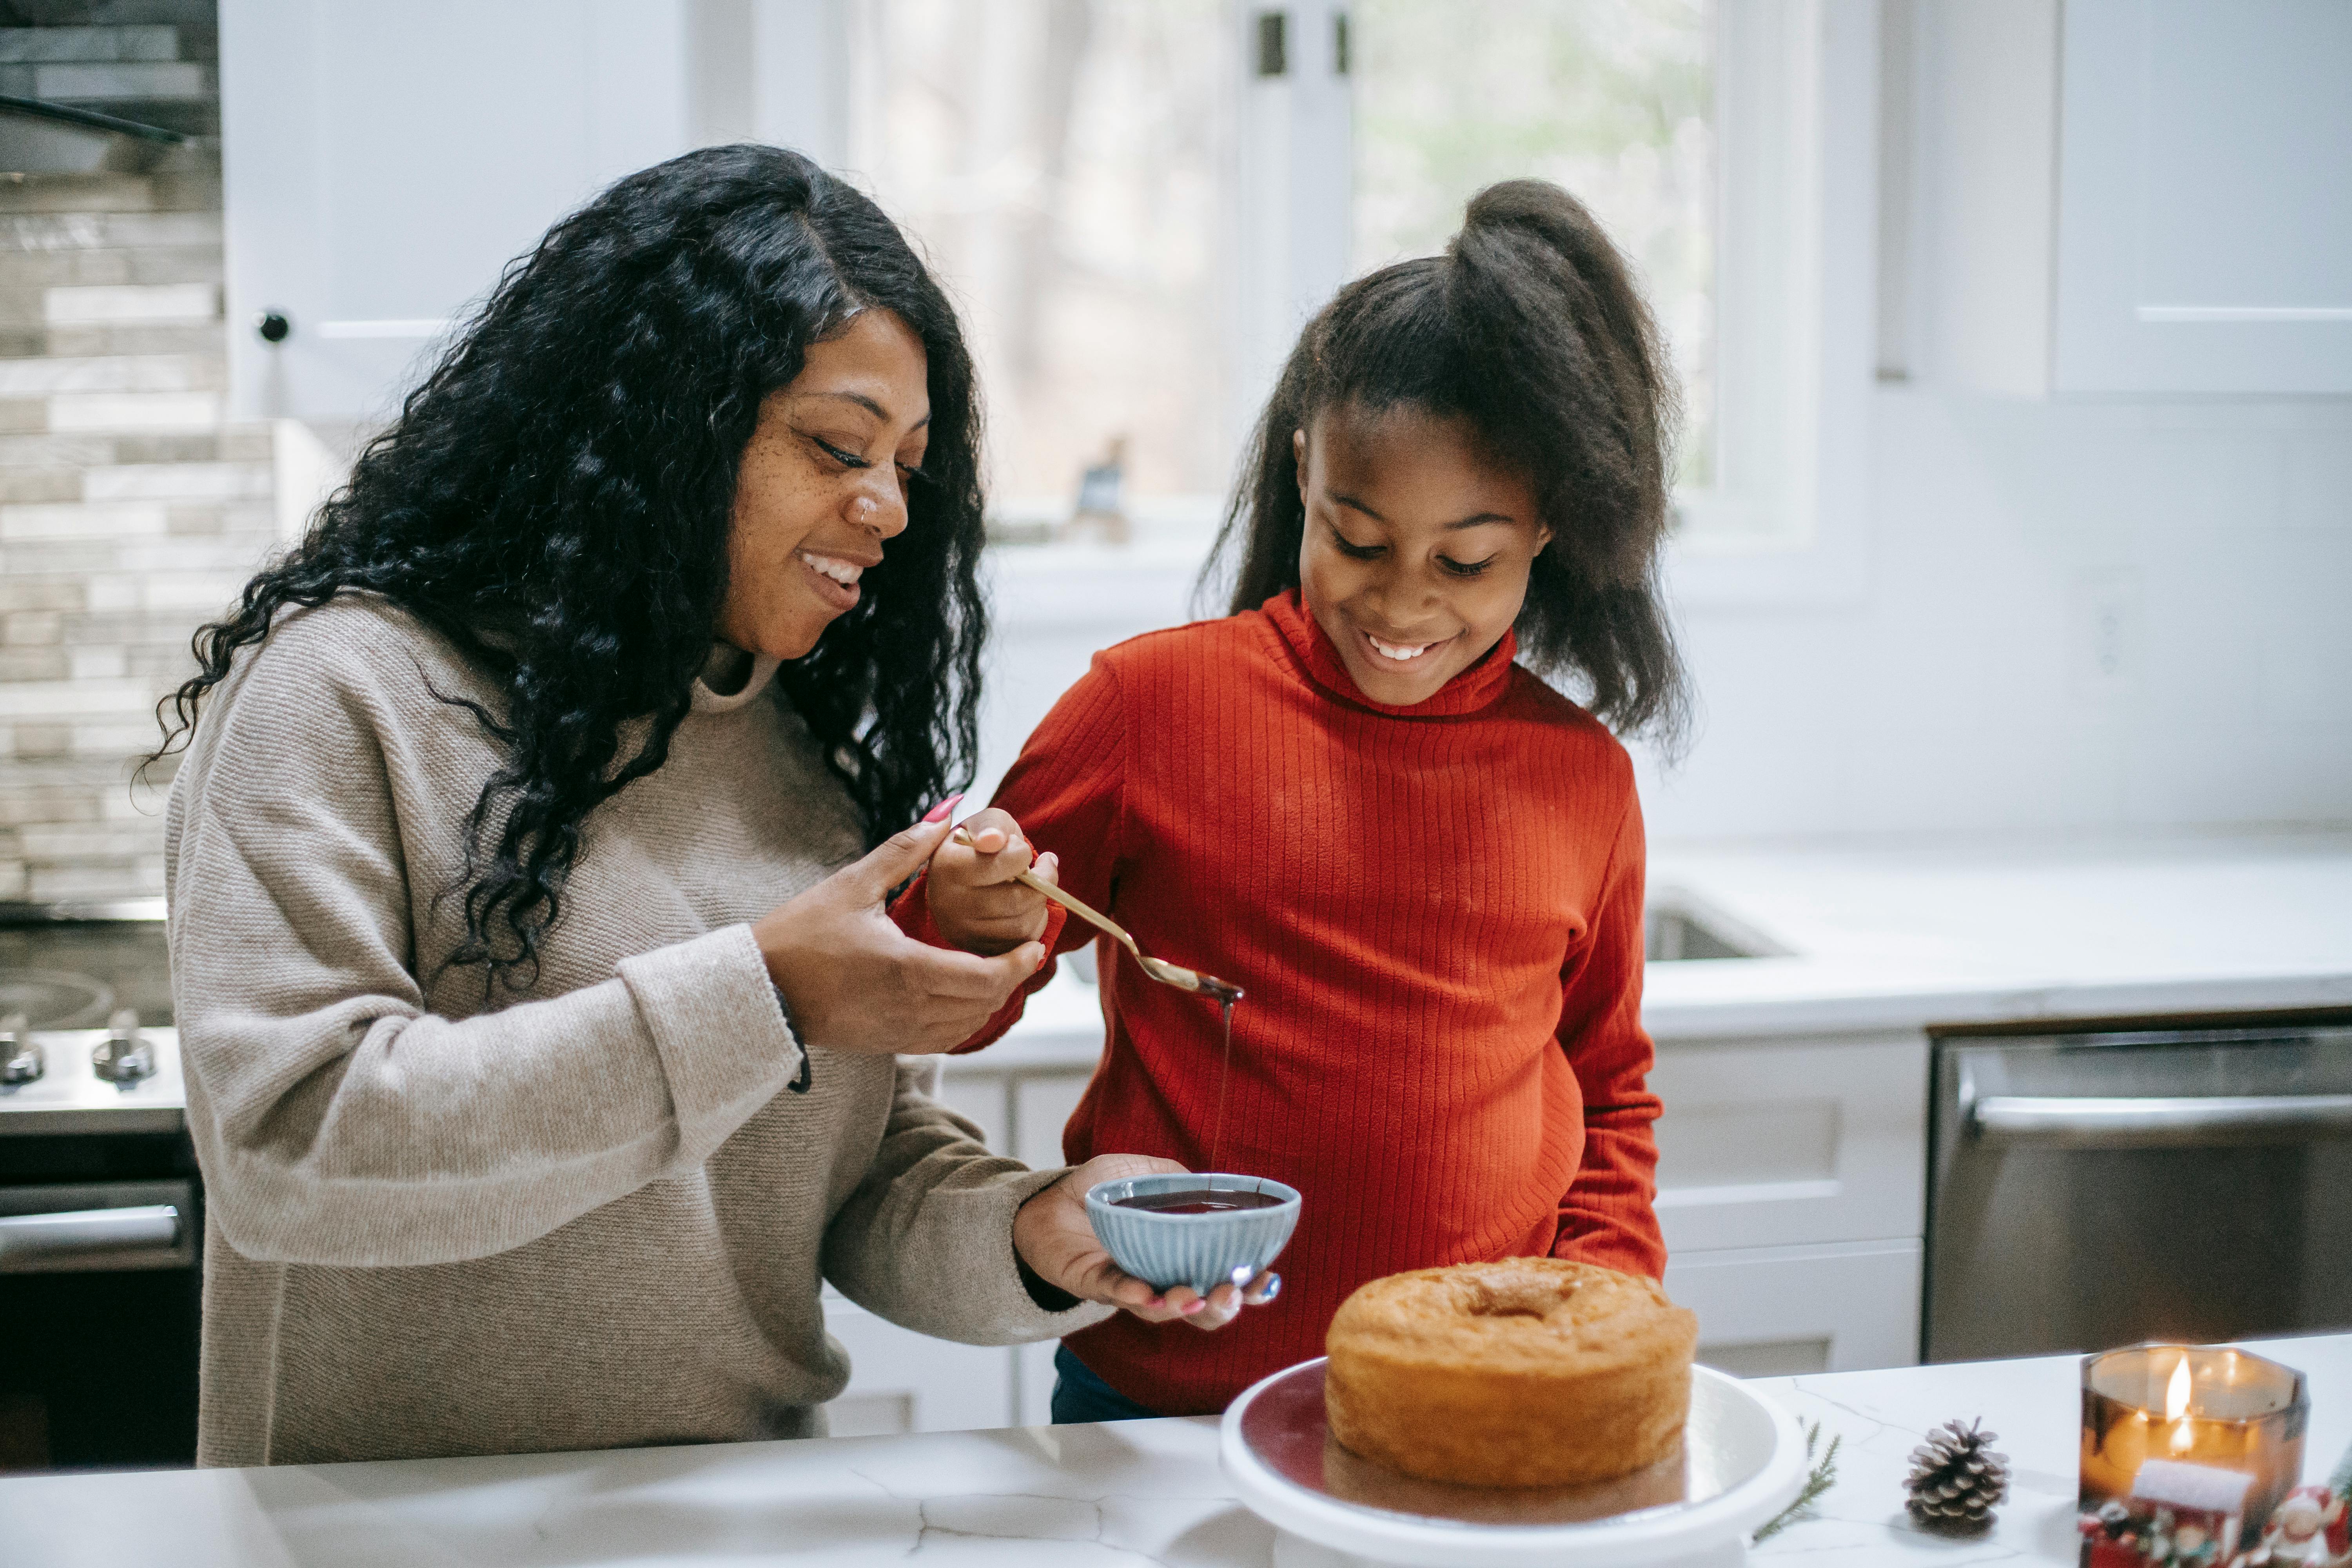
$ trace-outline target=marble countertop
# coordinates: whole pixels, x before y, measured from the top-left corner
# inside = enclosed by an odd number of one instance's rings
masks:
[[[13,1568],[526,1568],[902,1563],[1056,1568],[1158,1564],[1171,1568],[1271,1568],[1273,1531],[1237,1504],[1217,1465],[1214,1420],[1201,1419],[563,1455],[236,1469],[0,1479],[0,1556]],[[1755,1550],[1756,1561],[1787,1558],[1831,1568],[1894,1563],[2073,1563],[2078,1384],[2072,1356],[1766,1380],[1754,1385],[1843,1438],[1838,1485],[1801,1521]],[[1960,1542],[1916,1531],[1901,1511],[1901,1481],[1911,1448],[1942,1419],[1981,1415],[2013,1462],[2013,1492],[1989,1535]],[[2352,1439],[2352,1334],[2267,1342],[2252,1347],[2308,1374],[2313,1405],[2305,1474],[2322,1478]]]
[[[1780,1400],[1804,1422],[1821,1421],[1824,1438],[1842,1434],[1837,1485],[1816,1504],[1812,1516],[1760,1544],[1751,1554],[1759,1562],[1785,1557],[1828,1568],[1891,1563],[2076,1563],[2080,1541],[2075,1532],[2080,1403],[2078,1357],[2062,1356],[1759,1380],[1752,1385]],[[2011,1458],[2011,1492],[1988,1535],[1959,1541],[1919,1531],[1901,1507],[1910,1453],[1928,1430],[1948,1419],[1979,1418],[2000,1437],[1995,1447]],[[2322,1481],[2352,1444],[2352,1333],[2248,1342],[2248,1348],[2306,1373],[2312,1411],[2304,1466],[2306,1481]]]
[[[2022,1020],[2352,1005],[2352,833],[2311,833],[2132,840],[1955,840],[1927,846],[1656,850],[1649,872],[1654,899],[1755,933],[1779,951],[1771,957],[1650,963],[1645,975],[1644,1022],[1659,1043]],[[1103,1028],[1095,990],[1065,975],[1033,999],[1023,1021],[990,1051],[954,1062],[954,1072],[1092,1065]]]

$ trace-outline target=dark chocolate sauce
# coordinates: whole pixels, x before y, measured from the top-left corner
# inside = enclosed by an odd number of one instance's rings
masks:
[[[1232,1043],[1232,1022],[1234,1002],[1243,994],[1237,989],[1229,986],[1215,994],[1222,1009],[1223,1039],[1217,1109],[1213,1130],[1212,1150],[1209,1166],[1211,1170],[1222,1169],[1222,1139],[1226,1100],[1230,1082]]]
[[[1223,1213],[1276,1206],[1285,1200],[1258,1190],[1234,1190],[1192,1189],[1139,1194],[1113,1201],[1113,1205],[1153,1212],[1183,1215]]]

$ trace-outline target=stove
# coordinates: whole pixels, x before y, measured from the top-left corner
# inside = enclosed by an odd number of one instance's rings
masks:
[[[0,1323],[69,1327],[78,1348],[70,1355],[0,1357],[0,1471],[187,1463],[194,1461],[203,1191],[185,1127],[184,1081],[173,1017],[162,900],[114,904],[0,906]]]

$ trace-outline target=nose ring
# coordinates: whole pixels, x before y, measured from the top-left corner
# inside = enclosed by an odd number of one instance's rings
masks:
[[[854,499],[851,508],[851,519],[853,525],[871,529],[875,527],[874,516],[878,509],[874,500],[868,496],[860,496]]]

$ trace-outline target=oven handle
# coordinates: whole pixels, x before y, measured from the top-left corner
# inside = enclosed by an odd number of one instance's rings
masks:
[[[2352,1135],[2352,1094],[2118,1098],[1989,1096],[1971,1100],[1968,1112],[1970,1127],[1978,1135],[2016,1141],[2062,1140],[2077,1144],[2103,1142],[2125,1143],[2252,1135]]]
[[[166,1248],[177,1245],[181,1232],[181,1211],[172,1204],[19,1215],[0,1215],[0,1271],[6,1271],[16,1259],[47,1258],[122,1251],[136,1248]]]

